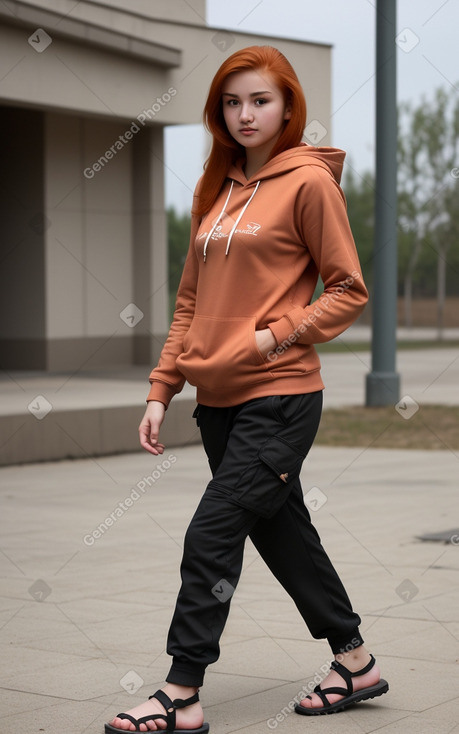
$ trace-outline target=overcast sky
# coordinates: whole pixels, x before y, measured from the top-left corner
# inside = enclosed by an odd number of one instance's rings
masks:
[[[207,22],[209,26],[332,44],[332,144],[347,151],[350,163],[359,173],[374,168],[375,40],[375,0],[262,0],[207,0]],[[418,104],[424,96],[430,97],[439,85],[453,94],[459,94],[459,57],[458,48],[459,0],[398,0],[397,25],[400,43],[397,53],[397,71],[398,101],[409,100]],[[191,193],[201,172],[207,145],[200,124],[166,129],[166,161],[170,170],[179,172],[182,183],[170,172],[166,176],[166,205],[173,205],[180,211],[188,210],[191,204]],[[203,90],[203,103],[207,90]]]

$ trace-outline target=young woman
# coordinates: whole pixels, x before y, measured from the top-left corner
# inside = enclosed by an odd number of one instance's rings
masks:
[[[139,429],[141,446],[156,456],[164,451],[158,435],[169,402],[187,380],[198,388],[196,416],[212,475],[186,534],[181,572],[182,583],[168,637],[167,651],[174,659],[164,687],[145,703],[113,719],[105,732],[162,730],[203,734],[208,731],[197,695],[207,666],[219,657],[219,641],[241,570],[245,539],[249,536],[266,564],[291,596],[314,638],[327,638],[336,659],[325,681],[295,707],[298,714],[315,715],[340,711],[352,703],[378,696],[389,690],[372,656],[365,650],[358,626],[360,621],[333,566],[325,552],[305,506],[299,478],[301,466],[313,442],[320,421],[323,385],[314,344],[332,339],[348,327],[363,310],[367,296],[339,182],[345,153],[334,148],[314,148],[301,143],[306,117],[306,104],[298,79],[286,58],[275,48],[253,46],[234,53],[222,65],[213,79],[204,111],[206,124],[213,137],[213,146],[195,194],[190,245],[178,293],[174,319],[157,367],[151,372],[147,409]],[[311,304],[319,273],[324,283],[323,294]]]

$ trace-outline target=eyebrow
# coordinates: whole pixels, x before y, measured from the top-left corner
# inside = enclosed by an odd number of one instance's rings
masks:
[[[261,95],[271,94],[273,93],[268,90],[264,90],[266,91],[261,91],[252,93],[248,96],[252,97],[255,97]],[[224,92],[223,91],[222,96],[228,96],[236,98],[238,97],[238,95],[230,93],[226,93]]]

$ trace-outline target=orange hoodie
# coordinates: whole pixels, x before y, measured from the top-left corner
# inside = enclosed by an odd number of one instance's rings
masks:
[[[368,297],[347,216],[344,196],[339,184],[345,153],[335,148],[317,148],[303,144],[277,155],[247,180],[240,164],[231,167],[226,181],[212,209],[201,221],[193,216],[189,250],[178,292],[173,322],[157,366],[150,374],[151,387],[147,400],[159,400],[167,406],[174,395],[182,390],[185,380],[197,387],[197,401],[208,406],[222,407],[235,405],[260,396],[314,392],[324,387],[320,374],[320,362],[313,344],[331,340],[349,327],[362,311]],[[265,357],[258,351],[254,331],[271,328],[278,346]],[[310,303],[320,274],[325,290],[316,301]]]

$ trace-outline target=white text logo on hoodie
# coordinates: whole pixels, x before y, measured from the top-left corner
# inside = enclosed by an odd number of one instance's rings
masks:
[[[225,215],[223,219],[215,226],[211,235],[210,239],[215,240],[228,237],[234,223],[232,217]],[[261,229],[261,225],[255,222],[249,222],[241,228],[237,228],[234,230],[234,234],[244,234],[253,236],[257,236],[258,231]],[[207,231],[200,234],[198,239],[205,239],[209,233]]]

